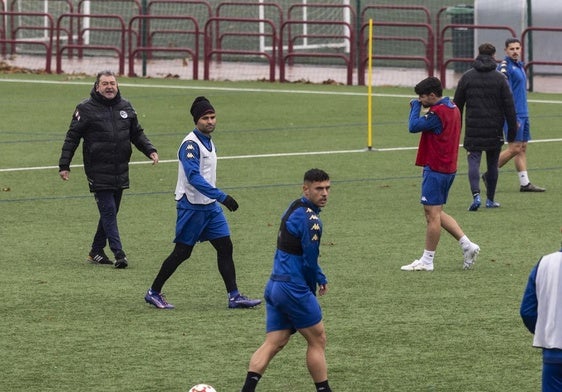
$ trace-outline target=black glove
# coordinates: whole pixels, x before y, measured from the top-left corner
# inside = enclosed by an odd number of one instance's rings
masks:
[[[229,195],[227,195],[225,199],[222,203],[225,206],[231,211],[233,212],[237,210],[239,206],[235,199],[233,198]]]

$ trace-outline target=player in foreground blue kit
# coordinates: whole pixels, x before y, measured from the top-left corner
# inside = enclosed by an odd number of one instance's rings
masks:
[[[322,234],[322,223],[318,215],[327,202],[330,189],[330,180],[327,173],[319,169],[311,169],[304,174],[303,196],[292,203],[283,215],[278,235],[277,248],[274,259],[272,274],[265,288],[265,295],[267,316],[266,321],[266,337],[264,343],[252,355],[245,383],[241,392],[253,392],[272,358],[288,343],[291,336],[297,331],[306,339],[308,346],[306,359],[308,369],[318,391],[331,392],[328,382],[327,368],[325,356],[326,338],[321,309],[316,296],[317,286],[319,295],[324,295],[327,291],[327,279],[318,263],[320,242]]]

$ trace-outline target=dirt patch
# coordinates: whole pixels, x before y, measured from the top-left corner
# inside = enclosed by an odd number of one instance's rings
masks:
[[[38,70],[11,65],[3,61],[0,61],[0,73],[9,74],[47,74],[47,73],[44,69]]]

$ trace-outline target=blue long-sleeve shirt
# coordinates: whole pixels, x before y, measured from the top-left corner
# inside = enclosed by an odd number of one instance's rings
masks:
[[[498,70],[502,71],[507,78],[509,85],[511,89],[515,106],[517,116],[522,117],[529,117],[527,98],[527,78],[524,63],[520,61],[515,61],[509,57],[506,57],[498,66]],[[501,68],[505,66],[505,73]]]
[[[409,133],[416,133],[425,131],[429,131],[439,135],[442,131],[442,121],[435,113],[430,110],[428,113],[420,117],[420,114],[422,106],[421,102],[417,100],[413,100],[410,102],[411,108],[409,118]],[[448,106],[451,105],[449,97],[445,97],[436,103],[436,105],[443,104]]]
[[[531,271],[523,297],[520,308],[520,314],[522,318],[523,322],[525,326],[530,332],[534,334],[537,318],[538,300],[536,294],[536,277],[538,266],[538,264],[536,264]]]
[[[322,234],[322,223],[319,217],[320,208],[312,203],[303,196],[300,200],[304,205],[295,209],[291,212],[288,209],[284,214],[290,213],[285,222],[286,229],[291,235],[299,240],[302,251],[298,254],[290,253],[281,249],[277,249],[275,254],[273,266],[272,275],[279,277],[288,277],[292,283],[306,285],[311,291],[315,293],[317,284],[327,284],[327,280],[318,262],[320,242]]]

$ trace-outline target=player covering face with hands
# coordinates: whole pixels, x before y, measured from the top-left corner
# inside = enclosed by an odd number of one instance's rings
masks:
[[[425,246],[422,256],[411,263],[400,267],[404,271],[434,271],[434,257],[440,238],[442,228],[457,240],[463,252],[463,268],[468,269],[472,268],[480,249],[478,245],[470,241],[454,218],[444,211],[443,207],[446,202],[457,171],[457,163],[461,126],[461,118],[459,110],[455,104],[447,97],[442,96],[442,86],[440,80],[434,77],[429,77],[419,82],[415,87],[415,91],[419,98],[410,101],[409,128],[409,133],[421,133],[415,165],[423,167],[423,172],[420,202],[423,206],[426,221]],[[424,115],[420,116],[422,106],[429,109]]]

